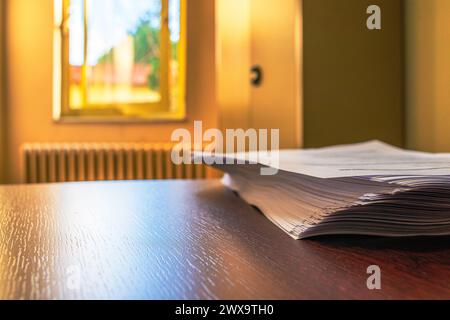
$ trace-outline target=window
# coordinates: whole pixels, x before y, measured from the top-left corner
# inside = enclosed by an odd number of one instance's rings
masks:
[[[131,120],[179,120],[185,117],[185,62],[186,53],[185,0],[54,0],[55,4],[54,91],[54,119],[75,119],[116,121]]]

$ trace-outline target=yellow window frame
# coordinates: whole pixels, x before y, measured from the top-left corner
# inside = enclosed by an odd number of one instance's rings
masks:
[[[84,62],[82,68],[82,82],[84,107],[80,109],[70,109],[69,92],[69,78],[70,74],[69,63],[69,18],[70,0],[54,0],[54,39],[53,60],[54,64],[53,77],[53,117],[55,121],[82,122],[115,122],[166,121],[181,121],[186,119],[185,89],[186,85],[186,32],[187,28],[186,21],[186,0],[180,0],[180,38],[178,49],[178,55],[179,71],[177,87],[178,87],[177,101],[170,102],[170,74],[169,69],[170,53],[169,0],[161,0],[162,7],[161,14],[161,45],[160,49],[161,61],[161,72],[160,76],[161,82],[161,100],[156,103],[146,103],[116,104],[87,107],[87,49],[87,36],[88,24],[86,10],[86,0],[83,0],[85,13],[84,28]]]

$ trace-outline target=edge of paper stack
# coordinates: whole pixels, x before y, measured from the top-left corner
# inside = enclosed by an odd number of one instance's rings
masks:
[[[226,186],[235,191],[247,202],[257,207],[275,224],[295,239],[324,235],[348,234],[387,236],[427,236],[450,235],[450,154],[434,154],[404,150],[376,141],[366,143],[305,150],[283,150],[278,152],[276,163],[271,153],[251,153],[202,156],[210,163],[221,158],[224,163],[228,160],[233,161],[257,157],[257,163],[235,164],[216,164],[212,165],[226,173],[222,181]],[[271,167],[279,170],[277,174],[265,176],[260,174],[263,167]]]

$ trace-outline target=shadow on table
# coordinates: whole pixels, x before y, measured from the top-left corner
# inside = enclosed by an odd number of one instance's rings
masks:
[[[409,237],[387,237],[367,236],[345,235],[339,235],[321,236],[308,239],[303,241],[313,242],[328,246],[328,247],[333,246],[341,248],[345,247],[350,248],[362,248],[372,250],[397,250],[415,252],[433,252],[450,250],[450,236]]]

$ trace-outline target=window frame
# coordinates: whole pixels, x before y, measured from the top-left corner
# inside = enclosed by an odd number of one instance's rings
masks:
[[[70,91],[69,84],[70,71],[69,56],[69,16],[70,0],[54,0],[53,69],[53,120],[59,122],[98,122],[102,123],[109,122],[161,122],[182,121],[186,120],[186,40],[187,27],[186,20],[186,0],[178,0],[180,4],[180,38],[178,46],[178,60],[179,64],[178,87],[179,92],[176,100],[171,108],[169,81],[170,74],[169,70],[170,48],[169,13],[169,0],[161,0],[162,9],[161,16],[161,90],[161,100],[156,103],[137,103],[101,105],[90,108],[74,109],[70,108],[69,95]],[[86,44],[87,40],[87,18],[85,24],[85,35],[84,39],[85,61],[82,67],[82,84],[85,88],[86,93],[86,54],[88,49]],[[129,108],[134,108],[133,114],[127,114],[122,111]]]

